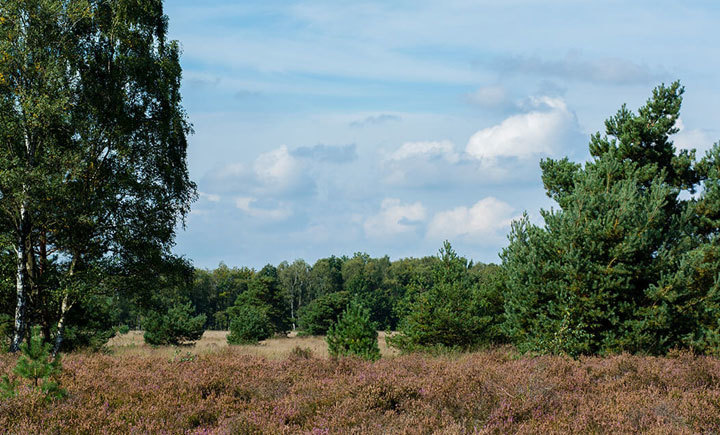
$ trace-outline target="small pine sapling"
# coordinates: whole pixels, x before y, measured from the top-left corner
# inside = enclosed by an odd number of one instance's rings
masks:
[[[41,334],[40,327],[35,326],[32,331],[29,341],[20,345],[21,355],[13,372],[21,378],[31,381],[31,387],[42,392],[46,400],[65,397],[66,393],[59,385],[57,379],[62,370],[60,355],[52,356],[52,344],[44,342]],[[20,380],[11,380],[6,374],[0,382],[0,395],[7,397],[14,397]]]
[[[334,357],[355,355],[368,360],[376,360],[380,358],[380,353],[377,341],[378,334],[376,328],[376,324],[370,320],[370,311],[361,305],[357,300],[353,300],[339,318],[336,324],[332,325],[328,330],[326,338],[329,348],[330,355]]]

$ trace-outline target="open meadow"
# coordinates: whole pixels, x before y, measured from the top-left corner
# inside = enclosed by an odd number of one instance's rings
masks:
[[[73,353],[64,356],[61,385],[67,392],[67,397],[46,403],[28,387],[21,387],[17,396],[0,402],[0,427],[10,434],[47,433],[473,433],[599,433],[716,433],[720,431],[720,359],[677,353],[662,358],[625,355],[572,359],[558,356],[522,357],[509,347],[462,355],[429,356],[420,354],[395,356],[381,342],[383,358],[375,363],[356,359],[330,359],[321,337],[296,337],[269,340],[257,346],[226,346],[223,332],[208,332],[195,347],[169,347],[153,348],[143,345],[139,331],[112,339],[107,353]],[[16,356],[0,355],[0,374],[11,372]]]
[[[180,354],[189,354],[200,355],[218,351],[228,347],[226,339],[229,331],[221,331],[205,330],[201,338],[192,346],[169,346],[153,347],[145,344],[142,331],[131,331],[126,334],[118,335],[109,341],[108,348],[116,355],[161,355],[171,357]],[[295,332],[291,332],[288,337],[273,338],[261,341],[258,345],[233,346],[233,352],[239,355],[249,355],[263,357],[269,359],[284,359],[292,355],[295,348],[308,349],[313,356],[325,358],[329,357],[327,344],[323,336],[297,336]],[[382,356],[386,357],[398,354],[397,350],[388,347],[385,340],[385,332],[379,331],[378,343]]]

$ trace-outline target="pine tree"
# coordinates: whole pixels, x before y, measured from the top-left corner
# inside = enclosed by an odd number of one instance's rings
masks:
[[[411,293],[408,297],[412,299],[408,304],[407,313],[400,323],[400,334],[396,335],[388,340],[390,344],[404,351],[427,350],[438,348],[469,350],[488,343],[494,336],[494,324],[497,318],[493,312],[493,308],[485,304],[490,293],[481,291],[470,279],[469,269],[470,265],[466,259],[457,255],[450,243],[446,241],[440,250],[437,262],[434,267],[434,283],[429,290],[415,294]]]
[[[44,341],[39,327],[33,327],[30,339],[20,345],[21,354],[14,371],[16,375],[31,382],[31,387],[42,392],[46,400],[65,397],[66,391],[61,389],[57,380],[62,371],[60,356],[51,357],[52,345]],[[19,384],[19,380],[12,380],[6,375],[0,383],[0,392],[7,397],[16,395],[16,388]]]
[[[274,330],[273,326],[267,314],[267,310],[263,307],[250,304],[245,305],[237,305],[230,308],[230,333],[227,337],[228,344],[255,344],[259,341],[272,337]]]
[[[204,326],[206,319],[205,313],[197,316],[193,316],[193,308],[191,302],[185,304],[179,303],[174,304],[164,315],[156,312],[150,312],[145,322],[145,329],[144,338],[147,343],[153,345],[176,345],[188,342],[193,342],[201,338],[204,331]]]
[[[659,86],[644,106],[634,113],[623,106],[617,114],[606,121],[606,134],[591,136],[590,152],[594,159],[583,166],[564,159],[542,161],[543,179],[548,195],[559,203],[560,210],[541,211],[544,227],[532,225],[527,217],[513,224],[509,245],[502,253],[503,265],[506,269],[508,290],[505,296],[505,331],[521,350],[569,354],[573,355],[625,351],[659,354],[678,346],[700,347],[707,353],[717,352],[719,304],[717,291],[720,280],[717,244],[720,203],[718,160],[713,152],[697,163],[693,151],[676,151],[670,138],[675,132],[684,89],[677,83]],[[699,181],[703,190],[699,199],[684,199],[697,190]]]
[[[334,357],[343,356],[358,356],[364,359],[371,360],[376,360],[380,358],[380,353],[377,341],[378,334],[376,328],[376,324],[370,320],[370,310],[361,305],[359,301],[353,300],[347,307],[336,323],[329,328],[326,338],[330,355]]]

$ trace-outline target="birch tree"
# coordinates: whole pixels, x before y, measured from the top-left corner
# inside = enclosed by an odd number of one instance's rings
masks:
[[[179,43],[165,40],[168,23],[160,0],[4,0],[0,14],[0,213],[13,242],[16,261],[16,302],[14,333],[10,349],[16,351],[28,327],[28,321],[42,322],[47,336],[54,333],[56,353],[61,346],[67,313],[91,290],[112,287],[110,276],[130,275],[135,271],[147,270],[170,255],[176,224],[184,218],[195,195],[195,185],[190,181],[186,164],[187,134],[191,131],[181,104],[180,87]]]

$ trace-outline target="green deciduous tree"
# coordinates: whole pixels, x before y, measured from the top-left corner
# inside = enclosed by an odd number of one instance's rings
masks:
[[[293,263],[283,262],[277,267],[278,279],[289,304],[293,330],[295,329],[297,321],[297,315],[298,309],[304,305],[308,297],[308,290],[310,286],[310,267],[303,259],[296,259]]]
[[[398,321],[394,311],[394,307],[400,295],[394,293],[397,287],[392,286],[388,279],[388,274],[391,264],[389,257],[371,258],[367,253],[356,253],[353,257],[344,261],[342,266],[343,288],[354,298],[358,298],[371,311],[371,319],[377,323],[381,328],[394,328]]]
[[[231,325],[232,319],[240,315],[240,310],[250,306],[255,307],[263,311],[267,317],[271,325],[271,334],[287,334],[291,328],[290,310],[286,295],[282,292],[278,280],[277,268],[271,265],[267,265],[254,275],[248,284],[248,289],[237,297],[234,305],[227,310],[228,318]]]
[[[70,311],[81,309],[89,291],[111,296],[118,287],[108,276],[125,277],[149,270],[169,257],[177,222],[184,217],[195,194],[195,185],[189,180],[186,164],[186,136],[190,129],[180,102],[179,44],[166,40],[167,22],[160,0],[6,0],[0,10],[0,230],[11,238],[15,260],[16,291],[15,331],[10,349],[17,350],[29,323],[41,323],[46,335],[55,334],[55,352],[60,348]]]

